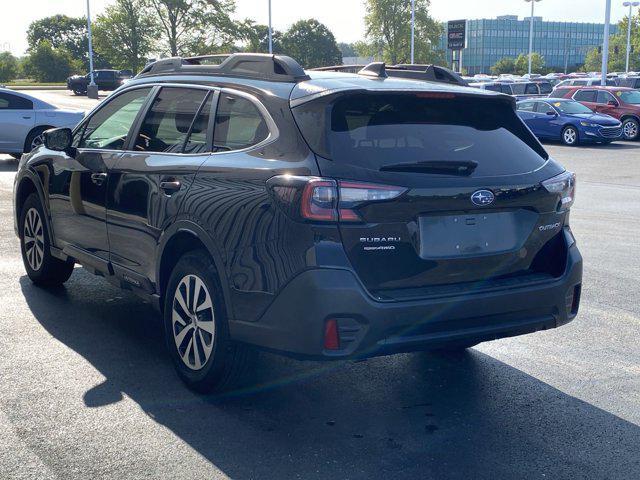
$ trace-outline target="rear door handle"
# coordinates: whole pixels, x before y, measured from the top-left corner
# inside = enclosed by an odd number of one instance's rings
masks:
[[[95,184],[99,186],[103,184],[107,177],[107,173],[92,173],[91,176],[91,181]]]
[[[166,180],[160,182],[160,189],[161,189],[166,193],[164,194],[170,195],[180,190],[181,186],[181,182],[176,180]]]

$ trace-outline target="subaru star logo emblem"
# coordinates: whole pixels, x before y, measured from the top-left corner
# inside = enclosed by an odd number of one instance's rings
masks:
[[[484,206],[493,203],[495,196],[491,191],[487,190],[478,190],[471,195],[471,199],[472,203],[478,206]]]

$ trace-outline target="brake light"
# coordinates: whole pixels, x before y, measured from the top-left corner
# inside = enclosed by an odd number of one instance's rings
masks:
[[[542,184],[547,191],[551,193],[555,193],[560,195],[560,199],[557,208],[558,212],[563,212],[569,210],[573,203],[575,198],[576,180],[576,176],[574,172],[565,171],[565,172],[552,178],[542,182]]]
[[[390,200],[396,198],[407,190],[403,187],[346,181],[337,182],[330,179],[310,178],[304,188],[301,201],[301,215],[304,219],[319,221],[359,222],[363,220],[355,210],[358,206],[365,203]]]
[[[306,219],[320,221],[338,221],[337,203],[338,197],[336,181],[317,178],[311,178],[304,187],[301,200],[301,216]]]

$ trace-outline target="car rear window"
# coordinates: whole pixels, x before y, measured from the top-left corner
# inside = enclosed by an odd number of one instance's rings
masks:
[[[463,95],[462,96],[424,93],[355,93],[326,97],[305,103],[293,109],[295,118],[305,139],[316,154],[332,161],[374,170],[397,163],[408,164],[429,161],[478,162],[473,176],[505,175],[528,172],[544,164],[548,157],[545,151],[517,116],[511,104],[501,99]]]

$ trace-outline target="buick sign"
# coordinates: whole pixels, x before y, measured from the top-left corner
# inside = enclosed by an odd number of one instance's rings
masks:
[[[472,203],[478,206],[484,206],[493,203],[495,196],[491,191],[487,190],[478,190],[471,195],[471,199]]]

